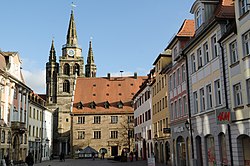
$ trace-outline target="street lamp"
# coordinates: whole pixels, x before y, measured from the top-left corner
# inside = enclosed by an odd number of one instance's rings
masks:
[[[187,120],[186,119],[185,126],[188,131],[189,131],[190,127],[189,121]]]

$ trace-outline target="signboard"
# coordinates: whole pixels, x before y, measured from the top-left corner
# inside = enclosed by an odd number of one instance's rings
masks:
[[[174,128],[174,133],[179,133],[184,132],[184,127],[183,126],[179,126]]]
[[[155,166],[155,158],[154,157],[152,158],[148,158],[148,166]]]
[[[232,115],[232,111],[231,113],[230,109],[225,109],[226,108],[222,109],[217,109],[216,112],[216,118],[217,124],[229,124],[231,121]]]

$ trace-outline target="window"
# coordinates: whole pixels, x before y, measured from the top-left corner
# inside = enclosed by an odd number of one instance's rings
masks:
[[[118,116],[111,116],[111,123],[114,124],[118,123]]]
[[[104,104],[104,108],[107,109],[109,109],[110,105],[108,101],[107,100]]]
[[[33,119],[35,119],[35,117],[36,111],[34,107],[33,112]]]
[[[101,139],[101,131],[94,131],[94,139]]]
[[[183,103],[184,111],[184,115],[188,114],[187,113],[187,105],[186,96],[183,96]]]
[[[128,116],[128,123],[133,123],[134,119],[134,116]]]
[[[233,86],[234,96],[234,101],[235,107],[239,106],[243,104],[242,100],[241,85],[239,82],[238,84],[237,84]]]
[[[172,75],[170,75],[170,80],[169,87],[171,91],[172,88]]]
[[[178,67],[177,72],[177,82],[176,80],[178,86],[180,83],[180,69]]]
[[[173,51],[174,56],[174,60],[177,56],[177,47],[175,47]]]
[[[196,64],[195,55],[193,53],[191,56],[192,70],[193,74],[196,70]]]
[[[177,87],[176,86],[176,82],[175,73],[173,73],[173,88]]]
[[[122,101],[119,101],[117,104],[118,109],[119,108],[123,108],[123,104]]]
[[[249,10],[248,6],[248,2],[247,1],[249,0],[240,0],[239,2],[239,6],[240,16],[242,16],[244,14]]]
[[[180,116],[184,115],[181,113],[183,112],[182,107],[182,99],[180,97],[179,102],[179,116]]]
[[[89,106],[91,109],[95,109],[96,107],[96,105],[94,101],[92,102],[91,102]]]
[[[194,109],[194,113],[197,113],[198,111],[198,99],[197,92],[193,92],[193,99]]]
[[[69,94],[70,90],[70,82],[67,80],[66,79],[63,83],[63,92],[68,92]]]
[[[231,59],[230,57],[231,61],[231,64],[233,64],[237,62],[238,60],[237,46],[237,42],[236,41],[232,41],[234,42],[230,43],[229,48],[230,46],[230,55]]]
[[[84,124],[85,122],[85,117],[81,116],[83,117],[78,117],[78,124]]]
[[[196,12],[195,17],[196,25],[196,29],[198,29],[202,24],[202,11],[201,6]]]
[[[73,68],[73,72],[74,76],[76,73],[78,77],[80,74],[79,75],[80,71],[80,67],[79,64],[76,63]]]
[[[244,56],[250,55],[250,31],[249,31],[243,35],[243,46]]]
[[[204,55],[204,65],[208,63],[210,59],[209,58],[209,54],[208,43],[207,42],[203,45]]]
[[[210,84],[206,86],[206,90],[207,102],[207,109],[213,108],[212,107],[212,93],[211,84]]]
[[[101,120],[101,116],[94,116],[94,124],[100,124]]]
[[[212,52],[213,58],[217,57],[218,56],[217,47],[217,39],[215,34],[211,39]]]
[[[64,73],[62,74],[69,75],[70,75],[70,67],[68,63],[64,64],[64,70],[63,68]]]
[[[29,136],[31,136],[31,126],[29,124]]]
[[[200,91],[200,109],[201,113],[203,111],[205,111],[205,97],[204,88],[201,88]]]
[[[85,131],[78,131],[78,139],[85,139]]]
[[[198,67],[198,69],[202,67],[203,66],[202,63],[202,52],[200,47],[197,51]]]
[[[183,83],[186,79],[186,74],[185,65],[183,64],[181,68],[182,70],[182,81]]]
[[[250,103],[250,79],[247,79],[246,82],[247,94],[247,98],[248,100],[247,99],[249,105]]]
[[[110,138],[113,139],[117,139],[118,137],[118,131],[111,131],[110,134]]]
[[[35,134],[35,126],[33,126],[33,131],[32,135],[34,138]]]
[[[2,130],[1,135],[1,143],[5,143],[5,132],[6,131]]]
[[[174,104],[174,108],[175,114],[174,119],[177,118],[177,108],[178,110],[177,105],[177,101],[175,101]]]
[[[222,104],[221,93],[221,87],[220,80],[216,80],[214,84],[215,84],[215,94],[216,106],[221,105]]]
[[[170,107],[171,113],[171,118],[173,121],[174,117],[174,111],[173,104],[172,102],[170,106],[171,108]]]

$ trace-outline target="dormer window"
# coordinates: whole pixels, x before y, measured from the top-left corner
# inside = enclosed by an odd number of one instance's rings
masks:
[[[110,105],[110,104],[107,100],[104,104],[104,108],[107,109],[109,109]]]
[[[202,9],[203,8],[199,7],[196,12],[195,14],[196,28],[197,30],[202,24]]]
[[[77,109],[82,109],[83,107],[83,103],[80,101],[81,102],[77,103]]]
[[[249,5],[247,1],[249,0],[239,0],[239,6],[240,16],[244,15],[249,9]]]
[[[90,103],[90,107],[91,109],[95,109],[96,107],[96,103],[94,101]]]
[[[117,104],[118,109],[119,108],[123,108],[123,104],[122,101],[119,101]]]

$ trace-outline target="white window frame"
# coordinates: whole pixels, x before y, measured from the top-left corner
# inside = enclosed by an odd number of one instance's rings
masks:
[[[118,137],[118,131],[110,131],[110,138],[113,139],[117,139]]]
[[[209,49],[208,42],[206,42],[203,44],[204,58],[204,65],[205,65],[210,61],[209,54]]]
[[[211,84],[210,84],[206,86],[206,91],[207,105],[207,109],[211,109],[213,107],[212,94],[212,88]]]
[[[196,12],[195,14],[196,28],[197,29],[201,26],[203,22],[202,15],[202,9],[203,8],[199,7]]]
[[[78,131],[78,139],[85,139],[85,131]]]
[[[187,113],[187,97],[185,96],[183,96],[183,108],[184,106],[183,110],[185,116]]]
[[[191,64],[192,68],[192,73],[196,72],[196,59],[194,54],[192,54],[191,56],[191,60],[192,66]]]
[[[238,60],[237,44],[237,41],[235,40],[229,44],[230,51],[230,55],[231,63],[232,64],[236,63]]]
[[[201,48],[198,48],[197,51],[197,55],[198,65],[198,69],[200,69],[203,65],[202,51]]]
[[[249,105],[250,103],[250,78],[246,80],[246,87],[247,93],[247,97],[248,101],[247,99]]]
[[[177,72],[177,81],[176,79],[177,86],[180,85],[180,69],[178,67]]]
[[[206,107],[205,102],[205,93],[204,88],[201,88],[200,91],[200,110],[201,112],[205,111]]]
[[[218,56],[218,51],[217,42],[217,38],[216,34],[212,36],[211,39],[211,45],[213,58],[219,57]]]
[[[249,31],[244,34],[243,35],[243,45],[244,57],[250,55],[250,31]]]
[[[194,114],[198,113],[198,98],[197,91],[196,91],[194,92],[193,93],[193,106]]]
[[[216,106],[220,106],[222,103],[222,97],[221,92],[222,92],[221,88],[221,84],[220,79],[216,80],[214,83],[215,97],[215,102]]]
[[[96,139],[101,139],[101,131],[94,131],[93,134],[93,138]]]
[[[233,86],[234,99],[234,103],[235,107],[241,106],[243,103],[242,98],[241,85],[242,84],[238,83],[234,85]]]
[[[244,15],[249,9],[249,5],[248,0],[239,0],[239,6],[240,16]]]
[[[118,116],[111,116],[111,123],[113,124],[117,124],[118,122]]]
[[[182,98],[179,98],[179,115],[181,118],[183,114],[182,103],[183,105],[182,101]]]
[[[186,79],[186,73],[185,64],[183,64],[181,68],[182,68],[182,81],[183,83]]]

